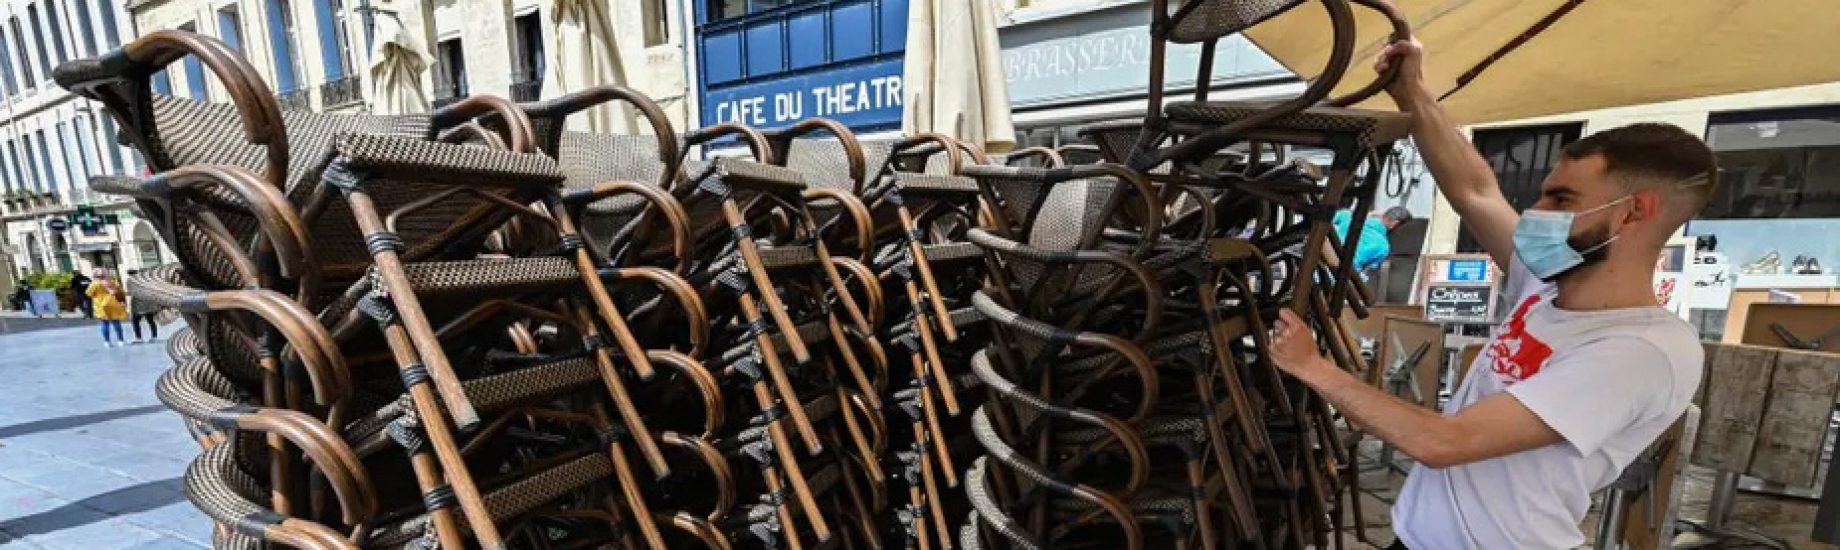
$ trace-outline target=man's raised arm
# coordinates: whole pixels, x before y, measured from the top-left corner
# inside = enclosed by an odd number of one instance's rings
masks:
[[[1506,270],[1513,253],[1512,234],[1520,217],[1503,195],[1492,169],[1437,103],[1436,95],[1424,84],[1422,73],[1423,47],[1414,40],[1392,43],[1381,55],[1375,69],[1383,71],[1393,64],[1399,64],[1398,78],[1387,90],[1401,110],[1414,114],[1412,133],[1419,152],[1442,193],[1497,264]]]

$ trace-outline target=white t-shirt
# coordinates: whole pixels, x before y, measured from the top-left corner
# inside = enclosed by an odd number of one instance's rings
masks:
[[[1591,493],[1606,486],[1686,409],[1702,377],[1703,351],[1695,332],[1677,316],[1657,307],[1588,311],[1566,311],[1551,305],[1558,289],[1537,279],[1516,259],[1511,267],[1514,283],[1507,289],[1515,304],[1506,322],[1496,328],[1488,346],[1478,356],[1443,414],[1451,415],[1489,395],[1507,391],[1564,438],[1564,442],[1496,458],[1440,469],[1417,465],[1407,479],[1393,511],[1394,530],[1414,550],[1575,548],[1585,542],[1580,526],[1589,506]]]

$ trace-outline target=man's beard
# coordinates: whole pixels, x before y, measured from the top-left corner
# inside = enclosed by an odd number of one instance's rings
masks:
[[[1611,232],[1608,226],[1594,230],[1588,230],[1583,234],[1570,237],[1567,241],[1567,245],[1581,254],[1582,260],[1579,264],[1542,280],[1551,284],[1578,272],[1584,268],[1601,262],[1607,259],[1610,245],[1605,243],[1612,238]]]

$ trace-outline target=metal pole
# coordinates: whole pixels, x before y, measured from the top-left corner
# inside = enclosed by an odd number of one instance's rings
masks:
[[[1613,550],[1622,547],[1621,533],[1623,525],[1626,521],[1627,511],[1627,492],[1622,489],[1609,489],[1603,496],[1602,507],[1597,528],[1596,538],[1593,548],[1600,550]]]

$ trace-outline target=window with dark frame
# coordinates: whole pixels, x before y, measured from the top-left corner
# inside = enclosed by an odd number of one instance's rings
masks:
[[[94,32],[93,24],[90,17],[89,0],[73,0],[71,6],[79,28],[81,40],[77,44],[78,54],[86,57],[95,55],[96,42]],[[105,0],[104,9],[108,9]]]
[[[103,30],[108,48],[112,49],[120,46],[120,35],[117,26],[115,16],[115,2],[104,1],[100,4]]]
[[[335,81],[354,74],[351,65],[353,58],[347,31],[346,11],[343,0],[314,0],[317,29],[325,77],[327,81]]]
[[[514,71],[512,89],[513,99],[517,101],[533,101],[539,98],[545,69],[545,54],[540,15],[535,11],[514,18],[513,26],[516,49],[514,53]]]
[[[38,60],[42,69],[48,72],[55,66],[51,61],[50,55],[46,46],[47,40],[39,15],[38,5],[28,5],[27,10],[28,23],[31,27],[33,41],[37,46]]]
[[[295,54],[298,45],[291,6],[289,0],[266,0],[270,44],[274,59],[277,92],[284,94],[297,91],[303,87],[298,80],[299,72],[298,60]]]
[[[434,93],[436,103],[443,105],[453,102],[468,95],[466,69],[461,38],[451,38],[437,43],[436,54],[438,69]]]
[[[219,36],[228,46],[240,52],[243,50],[243,32],[238,7],[235,3],[218,9],[216,14]]]
[[[1711,114],[1705,140],[1714,152],[1719,168],[1719,184],[1711,200],[1698,219],[1771,219],[1840,217],[1840,105],[1820,106]]]
[[[14,71],[14,62],[12,54],[12,49],[0,44],[0,78],[4,83],[5,89],[4,94],[10,95],[21,92]],[[18,37],[17,36],[0,34],[0,41],[9,41]]]
[[[37,131],[36,139],[38,151],[44,191],[56,196],[62,197],[61,191],[57,185],[57,168],[49,151],[45,130],[42,128]]]
[[[10,32],[13,39],[9,41],[12,45],[26,88],[35,88],[37,83],[37,77],[25,48],[26,37],[22,31],[18,18],[9,19]]]
[[[643,0],[642,9],[642,18],[644,26],[644,42],[647,47],[666,44],[670,41],[668,8],[663,0]]]
[[[1478,151],[1494,172],[1504,195],[1516,212],[1522,211],[1540,199],[1540,185],[1561,159],[1564,146],[1581,138],[1583,123],[1566,123],[1549,125],[1483,129],[1474,131],[1472,140]],[[1457,247],[1458,253],[1478,253],[1486,251],[1465,225],[1460,232]]]
[[[185,74],[186,83],[190,99],[204,101],[209,99],[208,89],[205,73],[201,60],[194,55],[187,55],[182,58],[182,63]],[[196,33],[196,23],[188,22],[178,26],[178,30]]]
[[[70,59],[68,51],[66,47],[62,28],[61,11],[55,0],[46,2],[46,23],[50,31],[50,40],[56,53],[56,59],[60,64]]]

